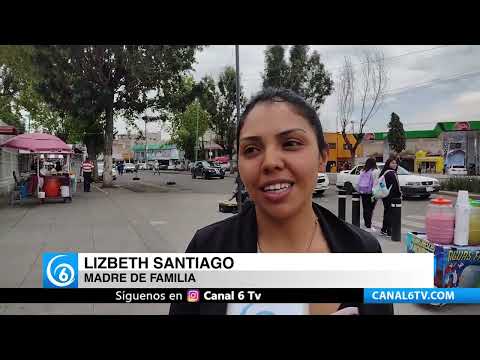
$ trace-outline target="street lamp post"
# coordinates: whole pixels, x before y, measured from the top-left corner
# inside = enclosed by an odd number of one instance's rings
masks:
[[[236,123],[238,128],[240,117],[240,87],[239,64],[239,45],[235,45],[236,61],[236,99],[237,115],[237,119]],[[242,181],[240,177],[239,171],[238,171],[237,178],[237,192],[236,197],[239,214],[242,209],[242,191],[244,186]],[[237,151],[236,161],[237,165],[237,169],[238,169],[239,155]],[[238,143],[237,146],[238,149]]]
[[[196,132],[195,149],[195,162],[197,162],[198,154],[198,119],[199,116],[198,111],[198,104],[196,104]],[[196,99],[196,103],[198,100],[199,99]]]
[[[146,115],[141,118],[145,121],[145,168],[147,168],[148,157],[147,152],[147,147],[148,143],[147,136],[147,123],[151,121],[155,121],[160,120],[160,117],[158,116],[148,116]]]
[[[148,160],[147,149],[148,140],[147,135],[147,119],[145,119],[145,169],[147,169],[147,164]]]

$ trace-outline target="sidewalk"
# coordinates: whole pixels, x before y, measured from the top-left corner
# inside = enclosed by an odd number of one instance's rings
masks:
[[[42,254],[49,251],[60,252],[183,252],[197,229],[226,217],[214,209],[218,206],[219,195],[163,192],[158,188],[156,192],[138,193],[122,188],[100,189],[95,185],[90,193],[77,192],[72,203],[48,203],[41,205],[18,205],[10,208],[4,203],[0,205],[0,287],[12,287],[19,288],[42,287]],[[0,314],[168,314],[168,304],[0,304]]]

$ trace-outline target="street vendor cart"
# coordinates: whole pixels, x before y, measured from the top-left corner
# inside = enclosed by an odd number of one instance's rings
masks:
[[[20,154],[27,154],[31,156],[31,168],[33,171],[28,178],[17,184],[19,188],[19,200],[29,196],[36,198],[43,204],[46,200],[63,200],[63,202],[71,201],[73,192],[71,186],[76,183],[74,176],[70,170],[70,160],[72,153],[71,147],[57,137],[49,134],[37,133],[31,134],[22,134],[10,139],[1,145],[2,149]],[[46,169],[43,165],[51,162],[56,162],[56,168]]]

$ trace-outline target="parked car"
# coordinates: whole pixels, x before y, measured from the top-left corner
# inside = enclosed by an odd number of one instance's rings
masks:
[[[167,160],[160,160],[157,167],[158,167],[159,170],[168,170],[169,168],[169,161]]]
[[[132,173],[135,172],[135,164],[131,163],[125,163],[124,165],[124,169],[125,173],[132,172]]]
[[[149,170],[149,164],[141,163],[140,162],[139,169],[140,170]]]
[[[429,198],[431,194],[440,190],[440,185],[438,180],[434,178],[414,175],[399,165],[397,172],[400,186],[403,198],[416,197],[425,198],[425,199]],[[337,180],[336,184],[337,188],[343,189],[347,190],[347,194],[351,194],[354,190],[359,178],[360,172],[365,165],[361,164],[356,166],[351,170],[341,172],[337,176]],[[384,163],[377,163],[377,167],[381,170],[383,169]]]
[[[219,166],[213,163],[214,162],[210,162],[203,160],[205,161],[197,161],[194,165],[192,169],[192,177],[194,180],[197,176],[202,177],[205,179],[216,177],[223,179],[225,174],[224,170]]]
[[[102,162],[97,162],[97,166],[98,176],[100,179],[103,179],[104,165],[104,163]],[[112,165],[112,176],[113,180],[116,180],[117,176],[117,171],[115,165]]]
[[[185,165],[182,163],[177,163],[175,166],[175,170],[180,171],[186,170],[185,169]]]
[[[231,166],[230,163],[231,162],[224,162],[226,163],[221,163],[219,164],[222,169],[226,172],[226,171],[230,171]]]
[[[447,173],[448,175],[457,176],[457,175],[464,176],[468,175],[467,169],[462,165],[454,165],[450,167],[449,167],[447,171]]]
[[[317,194],[323,194],[329,187],[329,179],[327,174],[325,173],[321,173],[319,172],[317,176],[317,182],[315,186],[314,192],[315,196]]]
[[[168,165],[167,168],[167,170],[175,170],[175,166],[173,163],[172,165]]]

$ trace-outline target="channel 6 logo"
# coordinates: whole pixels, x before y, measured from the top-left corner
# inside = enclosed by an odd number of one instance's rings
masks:
[[[43,256],[42,268],[43,272],[43,288],[78,288],[78,257],[77,253],[44,253]]]

